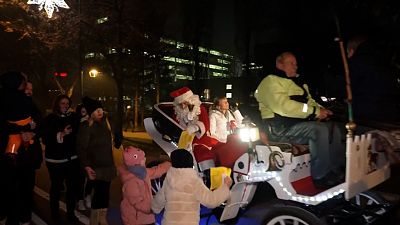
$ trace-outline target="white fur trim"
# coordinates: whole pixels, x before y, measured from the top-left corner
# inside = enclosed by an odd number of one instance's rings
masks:
[[[174,103],[179,104],[183,102],[189,98],[193,95],[193,92],[190,90],[182,94],[181,95],[174,98]]]
[[[196,131],[196,137],[199,138],[200,138],[205,134],[206,130],[204,123],[200,121],[197,121],[196,124],[200,129],[197,133]]]

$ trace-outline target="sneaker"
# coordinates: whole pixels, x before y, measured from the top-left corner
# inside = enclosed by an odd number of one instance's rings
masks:
[[[86,210],[86,208],[84,200],[79,200],[77,204],[78,205],[77,209],[78,207],[78,210],[82,211]]]
[[[85,197],[85,204],[88,209],[92,208],[91,207],[91,195],[89,195]]]

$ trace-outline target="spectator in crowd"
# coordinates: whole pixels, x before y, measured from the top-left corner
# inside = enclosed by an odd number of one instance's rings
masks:
[[[84,171],[83,169],[82,172],[80,179],[79,187],[81,187],[78,191],[78,210],[83,210],[90,209],[91,207],[91,200],[92,186],[90,180],[87,178],[85,169]],[[87,121],[89,118],[89,116],[83,104],[78,104],[75,111],[78,115],[80,123]]]
[[[33,202],[33,190],[35,179],[35,170],[40,167],[41,161],[41,150],[39,141],[35,136],[37,132],[37,124],[40,118],[36,114],[32,99],[25,94],[26,82],[26,75],[20,72],[13,71],[2,74],[0,78],[0,100],[2,107],[0,114],[0,195],[0,219],[4,220],[7,225],[30,224]]]
[[[307,85],[299,74],[297,74],[297,61],[295,55],[290,52],[284,52],[277,57],[276,62],[276,71],[272,74],[266,76],[261,82],[255,92],[255,96],[259,104],[259,108],[263,120],[264,132],[267,134],[270,141],[285,142],[300,144],[308,144],[311,156],[311,174],[314,180],[314,184],[319,188],[326,188],[341,183],[344,177],[342,171],[345,164],[345,147],[341,142],[341,135],[340,131],[333,123],[321,122],[333,114],[331,111],[320,106],[312,97],[309,92]]]
[[[89,180],[92,182],[93,194],[91,201],[90,224],[99,224],[104,225],[108,224],[106,216],[109,204],[110,188],[111,182],[116,176],[116,171],[113,154],[112,135],[111,127],[104,112],[101,102],[87,97],[83,97],[82,102],[87,112],[90,116],[88,120],[81,123],[78,132],[77,147],[81,164],[84,169]]]
[[[42,140],[45,147],[45,161],[49,172],[51,185],[50,190],[50,206],[52,219],[55,224],[59,223],[60,219],[59,206],[61,192],[65,180],[66,192],[67,220],[71,222],[77,222],[77,219],[74,213],[78,190],[78,181],[76,177],[80,172],[79,162],[76,150],[76,138],[79,122],[76,114],[70,110],[71,105],[72,103],[70,98],[66,95],[60,95],[56,97],[53,106],[53,112],[46,117],[43,122],[43,133]]]
[[[129,146],[123,151],[123,158],[124,164],[118,168],[119,173],[123,185],[122,189],[123,199],[121,203],[121,214],[124,225],[146,225],[155,223],[155,217],[151,210],[152,188],[150,180],[159,178],[167,172],[171,165],[171,162],[165,162],[151,168],[146,168],[145,164],[146,160],[145,153],[140,149]]]
[[[130,129],[133,131],[134,126],[133,123],[133,117],[134,117],[131,105],[127,105],[126,108],[124,118],[125,127],[124,131],[127,132],[129,128]]]
[[[200,221],[200,204],[201,204],[209,208],[215,208],[227,200],[230,195],[229,187],[231,186],[232,182],[230,177],[226,176],[222,185],[213,191],[210,191],[206,186],[193,168],[193,159],[191,153],[184,149],[176,149],[171,154],[171,160],[172,166],[167,173],[162,189],[157,193],[152,202],[151,207],[154,213],[159,213],[165,208],[162,221],[163,225],[185,224],[186,225],[198,225]]]

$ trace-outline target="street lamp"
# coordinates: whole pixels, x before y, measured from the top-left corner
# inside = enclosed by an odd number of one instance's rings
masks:
[[[99,73],[99,71],[95,69],[91,69],[89,72],[89,76],[93,78],[97,77]]]
[[[101,73],[96,69],[92,69],[88,72],[89,76],[89,77],[94,78],[99,77],[97,76]],[[84,94],[84,72],[82,69],[81,74],[81,95],[83,98]]]

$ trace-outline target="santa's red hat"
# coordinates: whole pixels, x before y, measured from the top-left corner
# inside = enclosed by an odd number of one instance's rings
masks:
[[[187,100],[192,96],[193,96],[193,92],[187,87],[183,87],[170,93],[170,96],[174,98],[174,102],[178,104],[183,102]]]

